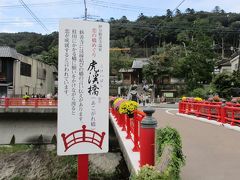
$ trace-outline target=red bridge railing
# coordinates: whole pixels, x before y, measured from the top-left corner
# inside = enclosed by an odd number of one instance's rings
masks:
[[[140,124],[143,119],[146,115],[144,112],[137,110],[135,110],[133,115],[132,117],[128,117],[130,116],[124,114],[120,114],[119,112],[112,108],[109,110],[116,119],[118,125],[121,129],[122,131],[126,132],[126,139],[130,139],[133,143],[133,147],[132,151],[135,152],[140,152],[140,147],[141,149],[140,142]],[[142,166],[141,163],[140,166]]]
[[[6,107],[4,108],[13,107],[19,107],[23,106],[34,107],[45,107],[43,106],[52,107],[57,106],[57,100],[53,99],[43,98],[30,98],[26,100],[22,98],[0,98],[0,107]]]
[[[182,101],[183,102],[179,102],[179,113],[194,115],[198,117],[205,117],[210,120],[215,120],[222,123],[228,123],[232,125],[235,125],[240,126],[240,104],[232,103],[229,102],[225,103],[218,102],[216,103],[208,102],[204,102]]]

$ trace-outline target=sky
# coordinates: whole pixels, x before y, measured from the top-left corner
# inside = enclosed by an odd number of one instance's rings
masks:
[[[48,34],[54,31],[58,31],[58,23],[61,18],[80,19],[84,19],[84,0],[8,0],[0,0],[0,32],[6,32],[10,33],[19,32],[34,32],[44,34]],[[183,1],[179,8],[183,12],[188,8],[192,8],[196,11],[204,10],[205,11],[212,11],[216,5],[228,12],[240,13],[240,5],[239,0],[167,0],[97,0],[86,0],[88,19],[93,21],[101,18],[108,21],[111,17],[118,19],[125,15],[130,20],[136,20],[140,13],[142,13],[147,16],[164,15],[167,9],[173,10]],[[28,11],[29,8],[37,19],[36,21]],[[21,1],[27,4],[28,10],[23,7]],[[39,19],[40,23],[37,22]]]

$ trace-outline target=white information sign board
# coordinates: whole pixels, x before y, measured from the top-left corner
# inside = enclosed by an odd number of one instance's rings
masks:
[[[57,150],[57,155],[65,155],[103,153],[108,151],[109,127],[108,100],[109,102],[109,23],[74,20],[60,20],[59,41],[59,58],[58,81],[58,101]]]

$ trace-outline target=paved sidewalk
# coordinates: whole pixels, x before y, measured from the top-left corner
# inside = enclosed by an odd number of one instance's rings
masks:
[[[178,107],[178,103],[173,104],[163,103],[152,103],[150,104],[146,104],[145,107],[150,106],[156,108],[172,108],[177,109]],[[144,108],[144,105],[143,107],[141,103],[140,106],[142,108]]]
[[[179,116],[176,116],[177,110],[168,110],[168,114],[166,109],[161,109],[157,108],[154,116],[158,121],[158,127],[163,127],[170,126],[176,128],[179,132],[182,138],[183,144],[183,151],[186,156],[186,164],[183,168],[181,174],[182,180],[236,180],[240,179],[240,132],[239,132],[222,127],[202,122],[197,120]]]

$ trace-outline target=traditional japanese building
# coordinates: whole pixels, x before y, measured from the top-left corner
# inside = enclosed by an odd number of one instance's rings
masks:
[[[19,97],[27,93],[28,95],[35,94],[45,94],[54,93],[55,89],[56,68],[39,61],[23,55],[19,53],[14,49],[9,47],[2,46],[0,49],[0,97],[6,96],[9,97]]]
[[[179,93],[178,93],[180,90],[185,88],[185,84],[183,80],[181,79],[174,78],[167,74],[164,76],[163,76],[161,81],[155,82],[156,83],[155,90],[155,97],[159,96],[163,96],[169,98],[177,97]],[[149,58],[136,58],[133,62],[131,69],[120,69],[119,72],[123,74],[122,75],[123,85],[129,85],[138,84],[136,85],[141,86],[147,82],[143,82],[143,76],[142,69],[143,71],[143,66],[148,64]],[[142,89],[139,87],[138,87],[138,89]],[[140,94],[142,93],[140,92],[139,92]]]
[[[238,52],[233,53],[230,58],[224,58],[217,62],[217,66],[215,68],[215,74],[222,73],[226,73],[230,74],[234,71],[239,71],[240,69],[240,51],[236,51]]]

